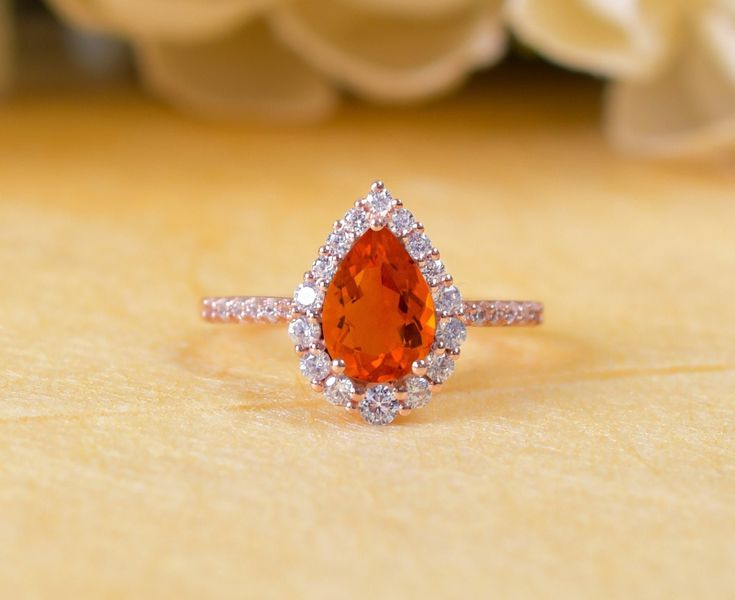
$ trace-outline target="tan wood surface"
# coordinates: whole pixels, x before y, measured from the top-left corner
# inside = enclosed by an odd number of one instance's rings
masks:
[[[0,108],[0,592],[2,598],[290,597],[732,598],[735,594],[735,174],[732,162],[645,162],[619,157],[599,135],[596,92],[583,87],[535,89],[519,82],[474,89],[463,97],[408,111],[347,106],[336,119],[321,127],[234,126],[190,121],[130,90],[24,94]],[[197,300],[202,294],[291,293],[332,223],[376,177],[382,177],[424,223],[466,296],[538,298],[547,302],[547,324],[539,330],[472,330],[456,373],[432,405],[391,427],[375,428],[327,404],[303,383],[284,329],[206,325],[197,319]]]

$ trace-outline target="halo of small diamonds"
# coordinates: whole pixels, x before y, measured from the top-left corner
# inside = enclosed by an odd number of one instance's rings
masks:
[[[427,405],[433,394],[451,374],[461,345],[466,338],[461,295],[422,226],[399,200],[395,199],[381,182],[373,182],[369,194],[356,202],[333,227],[312,266],[294,292],[293,313],[288,329],[291,339],[300,355],[300,370],[315,388],[321,390],[329,403],[349,408],[356,408],[368,423],[382,425],[392,422],[399,413],[404,414]],[[416,263],[432,292],[435,306],[437,328],[433,347],[426,357],[414,363],[413,374],[391,382],[367,385],[344,374],[344,362],[341,367],[325,350],[321,323],[324,295],[342,260],[354,244],[369,228],[380,229],[386,226],[402,243],[409,255]]]

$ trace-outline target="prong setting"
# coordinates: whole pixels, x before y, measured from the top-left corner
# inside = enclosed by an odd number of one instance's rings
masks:
[[[452,278],[447,272],[437,250],[426,235],[424,224],[416,220],[399,199],[393,197],[380,180],[371,183],[369,195],[357,200],[342,218],[334,222],[325,244],[320,247],[311,270],[306,272],[295,293],[290,327],[298,337],[294,348],[301,361],[301,369],[313,389],[323,394],[328,401],[351,411],[359,411],[368,422],[375,424],[388,424],[397,416],[407,416],[415,409],[425,406],[433,394],[441,390],[442,384],[451,373],[454,361],[460,356],[459,345],[464,339],[461,329],[454,322],[462,312],[461,298]],[[380,231],[386,227],[399,240],[418,267],[431,290],[436,318],[436,337],[428,355],[412,363],[410,374],[385,383],[365,383],[349,377],[346,360],[330,356],[324,341],[322,329],[322,306],[332,280],[344,258],[357,240],[369,230]],[[445,339],[439,339],[441,331]]]

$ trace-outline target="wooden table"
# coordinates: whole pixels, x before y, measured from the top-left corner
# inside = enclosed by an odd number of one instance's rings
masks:
[[[415,109],[375,109],[353,103],[321,127],[208,124],[185,118],[129,89],[23,94],[0,108],[0,591],[3,598],[197,597],[732,598],[735,591],[735,171],[727,162],[651,162],[623,158],[613,152],[599,134],[598,91],[579,84],[557,86],[510,81],[476,86],[461,97]],[[547,303],[547,323],[539,330],[474,330],[452,380],[429,407],[390,427],[369,427],[309,391],[283,329],[206,325],[197,318],[197,300],[202,294],[291,293],[334,220],[379,176],[420,216],[466,296],[539,298]]]

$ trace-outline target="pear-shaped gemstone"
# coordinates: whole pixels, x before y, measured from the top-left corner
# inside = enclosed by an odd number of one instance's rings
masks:
[[[322,325],[325,344],[331,358],[344,360],[346,374],[363,382],[386,382],[398,379],[410,373],[413,361],[426,357],[434,341],[436,326],[435,308],[431,290],[415,261],[410,257],[403,244],[385,227],[378,231],[368,230],[353,246],[342,261],[327,290],[323,304]]]

